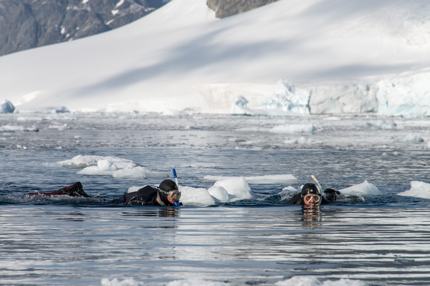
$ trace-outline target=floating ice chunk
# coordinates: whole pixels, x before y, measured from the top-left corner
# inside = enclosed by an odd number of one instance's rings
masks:
[[[4,126],[0,126],[0,132],[17,132],[21,131],[28,132],[37,132],[40,130],[36,127],[32,126],[33,127],[28,127],[17,125],[2,125]]]
[[[207,189],[201,188],[196,188],[185,186],[179,186],[179,189],[181,193],[181,202],[186,206],[190,205],[193,206],[211,206],[216,204],[215,200],[209,193]]]
[[[382,194],[382,193],[375,185],[370,183],[367,180],[363,182],[363,183],[355,185],[352,186],[344,189],[338,190],[340,191],[342,195],[349,196],[359,196],[363,197],[372,196],[377,196]]]
[[[218,181],[213,185],[216,187],[221,187],[225,189],[231,198],[230,197],[230,201],[236,201],[241,200],[252,199],[251,189],[250,188],[246,180],[242,177],[237,177],[239,178],[234,178],[226,179]]]
[[[209,281],[204,279],[196,278],[192,278],[190,279],[182,280],[178,280],[167,283],[166,286],[199,286],[203,285],[208,286],[225,286],[229,285],[229,283],[213,281]]]
[[[112,177],[116,178],[133,179],[141,179],[146,178],[152,176],[156,176],[156,173],[151,171],[147,168],[141,166],[137,166],[132,168],[126,169],[120,169],[112,172]]]
[[[144,285],[136,281],[132,278],[129,278],[122,280],[116,278],[112,279],[104,278],[102,279],[101,280],[101,286],[139,286]]]
[[[13,113],[15,110],[15,106],[10,101],[6,100],[1,100],[0,103],[0,113]]]
[[[430,184],[428,183],[417,181],[413,181],[409,184],[411,184],[411,188],[408,190],[400,193],[397,195],[404,196],[413,197],[426,199],[430,199]]]
[[[58,162],[59,166],[83,169],[78,172],[77,174],[88,175],[111,176],[115,178],[121,178],[138,179],[145,178],[149,176],[160,176],[165,174],[152,171],[142,166],[137,165],[136,163],[130,160],[116,157],[105,156],[87,156],[79,155],[72,158],[72,159]]]
[[[298,133],[301,134],[313,134],[316,130],[316,128],[311,124],[297,124],[293,125],[282,125],[276,126],[269,130],[269,131],[273,133],[288,134],[294,134]]]
[[[292,197],[299,192],[297,189],[291,186],[286,186],[288,187],[283,188],[281,192],[278,195],[280,196],[280,200],[283,201],[288,199]]]
[[[388,130],[398,129],[398,125],[396,122],[392,121],[381,120],[383,121],[367,122],[366,124],[368,127],[377,129]]]
[[[52,124],[47,127],[50,129],[55,129],[59,131],[63,131],[67,129],[68,125],[66,124]]]
[[[301,136],[301,137],[293,139],[286,139],[284,142],[285,144],[290,145],[311,145],[313,141],[312,140],[311,138],[307,138],[303,136]]]
[[[230,197],[226,189],[220,186],[212,186],[212,187],[208,189],[209,194],[218,201],[222,203],[224,203],[228,202]]]
[[[409,134],[404,137],[401,138],[401,141],[406,143],[419,144],[424,143],[425,141],[425,139],[418,135],[414,134]]]
[[[248,184],[253,184],[257,185],[262,184],[262,185],[267,184],[292,184],[297,183],[297,178],[294,176],[290,174],[280,174],[279,175],[275,175],[253,176],[242,177],[224,176],[205,176],[204,179],[210,181],[228,180],[233,179],[243,178],[246,180]]]
[[[355,280],[344,279],[336,280],[330,280],[322,282],[318,280],[318,279],[314,277],[304,276],[296,276],[286,280],[275,283],[276,286],[342,286],[346,285],[351,286],[364,286],[368,285],[364,282]]]

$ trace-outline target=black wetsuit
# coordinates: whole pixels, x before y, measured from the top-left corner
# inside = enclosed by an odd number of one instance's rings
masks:
[[[124,204],[128,206],[144,205],[163,206],[172,206],[173,204],[168,201],[167,197],[167,193],[157,188],[150,186],[145,186],[137,191],[125,194],[121,197],[112,201],[112,203]],[[56,191],[44,192],[37,192],[29,193],[28,196],[33,196],[50,197],[59,196],[82,197],[92,197],[85,192],[81,183],[77,182],[73,184],[62,188]]]
[[[66,186],[56,191],[42,192],[33,192],[26,195],[30,196],[38,196],[47,197],[60,196],[81,197],[91,197],[84,190],[82,184],[79,182],[77,182],[71,185],[67,186]]]
[[[159,189],[151,186],[147,185],[137,191],[129,193],[124,194],[123,201],[125,205],[147,205],[164,206],[168,206],[172,205],[167,199],[167,194]]]

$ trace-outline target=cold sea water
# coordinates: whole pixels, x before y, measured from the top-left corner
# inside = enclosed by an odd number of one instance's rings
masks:
[[[182,115],[162,116],[155,114],[31,114],[0,115],[0,285],[322,285],[430,285],[430,200],[396,195],[409,189],[411,181],[430,182],[429,159],[430,120],[422,119],[383,118],[367,116],[331,117],[301,117]],[[88,193],[99,198],[114,198],[123,194],[129,187],[158,183],[173,165],[177,168],[181,185],[206,188],[212,185],[204,176],[264,176],[278,174],[292,174],[298,179],[295,188],[309,181],[309,175],[315,174],[324,186],[340,189],[367,181],[377,186],[383,195],[374,196],[364,194],[361,200],[346,200],[322,207],[319,214],[303,214],[300,206],[290,205],[277,196],[286,185],[282,183],[251,184],[253,199],[206,207],[189,205],[180,208],[132,207],[104,204],[103,200],[67,199],[36,200],[25,197],[28,192],[53,190],[80,180]],[[102,172],[91,175],[80,174],[78,166],[66,167],[57,163],[78,155],[113,156],[130,160],[154,172],[145,177],[116,177]]]

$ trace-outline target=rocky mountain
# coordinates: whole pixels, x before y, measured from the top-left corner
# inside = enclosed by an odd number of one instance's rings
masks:
[[[165,4],[169,0],[18,0],[0,0],[0,55],[4,55],[10,53],[40,46],[62,42],[81,38],[103,32],[116,28],[129,23],[147,14]]]
[[[240,13],[245,12],[264,5],[274,2],[279,0],[207,0],[207,4],[210,8],[216,12],[216,17],[222,18],[234,15]]]

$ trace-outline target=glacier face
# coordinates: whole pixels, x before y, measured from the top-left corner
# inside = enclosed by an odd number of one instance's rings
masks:
[[[223,19],[217,19],[205,0],[173,0],[162,8],[125,27],[76,41],[13,54],[0,58],[0,90],[2,98],[8,99],[20,110],[35,110],[55,106],[65,106],[71,111],[128,111],[159,112],[169,114],[182,111],[212,113],[327,114],[336,113],[370,113],[413,116],[427,115],[429,111],[427,82],[429,65],[430,40],[428,33],[430,2],[423,0],[409,1],[391,0],[367,1],[313,0],[281,0],[251,11]],[[287,86],[276,84],[281,79]]]

